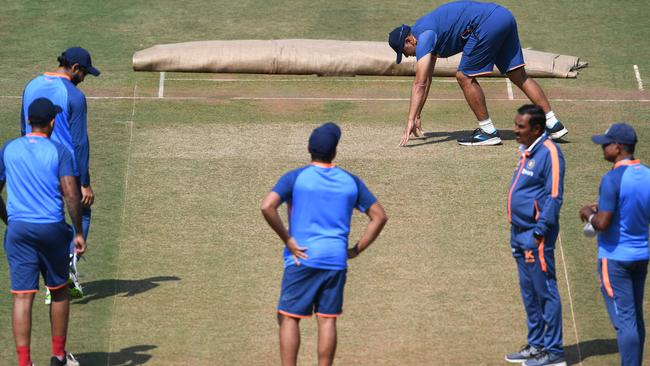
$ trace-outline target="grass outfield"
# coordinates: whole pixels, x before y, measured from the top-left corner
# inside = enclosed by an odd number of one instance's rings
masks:
[[[411,148],[397,148],[409,102],[398,99],[409,98],[409,78],[335,78],[167,73],[164,99],[158,99],[158,74],[131,72],[132,52],[159,43],[212,39],[322,38],[384,41],[386,33],[401,22],[412,22],[435,4],[396,5],[390,2],[331,1],[317,9],[307,0],[286,4],[245,0],[232,3],[151,1],[67,2],[54,6],[37,1],[5,3],[0,18],[0,58],[4,60],[0,80],[0,136],[4,140],[17,135],[21,90],[32,77],[55,66],[56,55],[72,44],[88,47],[102,75],[80,85],[89,97],[123,97],[128,99],[89,99],[92,179],[97,198],[94,208],[88,260],[80,264],[88,297],[73,304],[69,348],[86,365],[268,365],[279,360],[274,314],[281,273],[281,244],[259,215],[258,202],[285,170],[307,163],[306,142],[311,129],[325,120],[339,121],[343,129],[338,164],[362,177],[384,205],[390,218],[384,233],[368,252],[351,262],[343,316],[339,322],[339,365],[502,364],[502,356],[525,342],[525,320],[517,285],[515,264],[509,252],[505,199],[516,161],[516,144],[507,130],[523,97],[517,90],[514,101],[507,100],[505,82],[493,78],[484,83],[492,118],[507,138],[503,146],[476,149],[457,146],[455,137],[476,127],[457,85],[437,78],[422,116],[429,139],[413,142]],[[646,23],[650,8],[644,1],[628,1],[625,7],[606,1],[576,2],[506,1],[518,20],[523,46],[580,56],[591,63],[577,80],[540,80],[559,115],[571,132],[562,148],[567,162],[560,250],[556,250],[558,278],[564,309],[564,339],[570,364],[605,365],[617,364],[615,337],[598,290],[594,242],[581,236],[577,209],[596,198],[599,178],[609,167],[589,138],[615,120],[632,121],[639,134],[638,158],[650,162],[649,94],[638,90],[632,64],[650,81],[650,48],[642,47],[650,36]],[[15,364],[10,324],[11,302],[6,261],[2,257],[0,271],[0,366]],[[34,311],[33,352],[36,365],[45,365],[50,350],[46,309],[39,294]],[[315,359],[315,321],[304,321],[300,363],[312,364]],[[359,236],[366,217],[356,214],[352,239]],[[624,102],[590,102],[595,99],[629,99]],[[229,82],[197,79],[246,79]]]

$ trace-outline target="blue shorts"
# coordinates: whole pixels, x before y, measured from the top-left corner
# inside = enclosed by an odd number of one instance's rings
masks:
[[[72,228],[64,222],[42,224],[19,221],[10,221],[6,230],[4,246],[9,266],[12,293],[33,293],[39,290],[39,273],[43,276],[46,287],[51,290],[56,290],[67,285],[69,274],[69,244],[72,237]]]
[[[469,37],[464,47],[458,70],[469,76],[477,76],[492,73],[494,65],[504,74],[515,69],[525,66],[523,55],[517,29],[517,25],[514,17],[509,10],[503,7],[497,7],[492,14],[479,25]]]
[[[282,287],[278,307],[278,312],[283,315],[296,318],[304,318],[311,317],[313,313],[321,317],[336,317],[342,313],[343,296],[347,270],[327,270],[308,267],[304,265],[297,266],[292,265],[285,268],[282,280]]]

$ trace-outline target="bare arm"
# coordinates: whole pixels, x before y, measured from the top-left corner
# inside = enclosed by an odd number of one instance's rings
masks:
[[[348,257],[353,258],[362,252],[373,243],[383,229],[388,219],[388,218],[383,208],[379,202],[375,202],[366,212],[366,213],[370,220],[359,241],[353,248],[348,249]]]
[[[607,230],[611,225],[614,214],[613,212],[603,211],[597,211],[597,204],[591,204],[589,205],[585,205],[580,211],[580,216],[583,221],[590,221],[594,229],[601,232]],[[588,218],[594,215],[591,220]]]
[[[428,95],[432,81],[432,77],[436,59],[433,55],[428,54],[417,61],[416,74],[412,87],[407,125],[404,131],[402,138],[400,142],[400,146],[405,146],[407,143],[409,138],[412,133],[418,133],[417,128],[419,125],[420,115]]]
[[[0,219],[6,224],[8,224],[8,216],[5,203],[1,195],[0,196]],[[0,181],[0,195],[5,185],[5,180],[1,180],[3,181]]]
[[[294,259],[297,265],[299,265],[299,259],[307,259],[306,248],[300,247],[298,243],[292,238],[282,221],[278,212],[278,208],[282,203],[281,197],[275,192],[271,191],[263,198],[260,209],[266,221],[284,243],[294,256]]]
[[[76,253],[79,255],[83,254],[86,250],[86,244],[83,233],[81,214],[81,196],[79,192],[79,188],[77,184],[76,177],[72,176],[64,176],[60,178],[61,190],[70,216],[75,230],[75,237],[73,240],[75,245]]]

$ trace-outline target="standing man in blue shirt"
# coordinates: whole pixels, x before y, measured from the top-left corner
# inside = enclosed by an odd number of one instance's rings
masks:
[[[70,296],[67,287],[69,272],[69,242],[73,242],[76,254],[81,255],[87,250],[82,228],[80,196],[71,155],[63,145],[50,139],[55,123],[55,116],[63,111],[46,98],[37,98],[28,106],[26,113],[31,129],[26,135],[6,143],[0,152],[0,190],[7,185],[7,205],[0,196],[0,217],[7,225],[4,244],[10,271],[11,291],[14,295],[13,328],[19,366],[32,366],[30,351],[32,303],[38,290],[39,272],[43,276],[46,287],[51,291],[52,303],[50,307],[50,316],[52,336],[52,366],[79,366],[73,356],[65,351],[68,324]],[[75,229],[74,236],[71,227],[65,223],[64,199]]]
[[[85,95],[77,86],[88,74],[99,77],[100,71],[93,67],[89,52],[81,47],[73,47],[66,50],[58,57],[59,67],[53,72],[49,72],[37,77],[28,83],[24,91],[21,118],[21,135],[31,132],[31,127],[26,122],[27,108],[37,98],[46,97],[63,109],[62,113],[57,114],[53,133],[51,139],[61,144],[68,149],[73,158],[73,164],[80,188],[82,208],[83,206],[82,219],[84,238],[87,239],[91,218],[91,207],[94,202],[94,193],[91,186],[89,170],[89,144],[87,126],[87,108]],[[71,293],[75,299],[84,296],[76,274],[76,266],[72,266],[71,276],[72,284]],[[71,243],[70,251],[72,257],[74,252]],[[76,262],[76,258],[72,258],[71,264]]]
[[[562,316],[560,296],[557,286],[554,255],[555,243],[559,233],[559,216],[563,198],[564,158],[558,146],[550,140],[545,132],[545,114],[541,107],[534,105],[525,105],[519,108],[514,123],[515,140],[520,143],[521,156],[510,187],[507,204],[509,220],[511,224],[511,248],[518,267],[520,289],[527,317],[528,332],[526,345],[518,352],[508,354],[504,360],[514,363],[522,363],[526,366],[565,366],[562,333]]]
[[[311,155],[311,164],[285,173],[262,201],[261,208],[264,218],[286,246],[284,252],[284,272],[278,308],[278,315],[281,358],[283,366],[296,365],[300,341],[299,321],[315,313],[318,318],[318,366],[325,366],[333,363],[337,343],[336,318],[342,313],[343,297],[348,258],[354,258],[366,249],[377,237],[387,221],[387,217],[381,205],[362,180],[333,164],[341,132],[336,124],[329,122],[313,130],[309,140],[309,151]],[[370,220],[362,236],[353,247],[347,248],[351,219],[354,208],[366,213]],[[286,229],[278,213],[278,208],[283,202],[287,202],[290,230]]]
[[[406,146],[411,134],[421,135],[421,113],[430,89],[435,63],[438,57],[446,58],[458,53],[463,52],[456,76],[458,82],[470,107],[476,116],[479,126],[472,135],[458,139],[459,144],[469,146],[496,145],[501,143],[501,138],[489,116],[483,91],[477,79],[478,76],[492,73],[494,65],[525,93],[533,103],[540,106],[545,113],[546,126],[550,138],[557,139],[568,133],[561,122],[556,118],[548,100],[540,86],[531,78],[527,76],[515,19],[508,9],[493,3],[483,3],[468,1],[460,1],[444,4],[416,21],[412,28],[405,24],[394,29],[389,35],[388,43],[397,54],[396,63],[400,63],[403,55],[408,57],[413,56],[417,57],[416,75],[412,88],[407,124],[399,146]]]
[[[645,327],[643,315],[643,297],[649,257],[648,247],[650,216],[650,169],[633,158],[637,137],[633,128],[625,123],[615,123],[602,135],[594,135],[592,141],[603,148],[604,159],[614,164],[612,169],[601,180],[598,204],[585,205],[579,212],[583,221],[588,221],[598,232],[598,269],[601,285],[601,290],[610,319],[616,331],[621,364],[627,366],[637,366],[642,364],[645,335]]]

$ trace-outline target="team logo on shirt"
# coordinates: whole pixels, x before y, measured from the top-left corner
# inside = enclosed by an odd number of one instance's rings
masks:
[[[534,159],[532,159],[528,161],[527,165],[527,169],[532,170],[534,168],[535,164],[536,164]]]
[[[525,252],[524,250],[525,259],[525,263],[535,263],[535,258],[532,250],[526,250]]]

